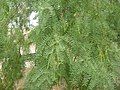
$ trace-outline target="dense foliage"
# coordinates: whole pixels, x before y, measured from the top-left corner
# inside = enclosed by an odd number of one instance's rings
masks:
[[[0,7],[0,59],[3,63],[1,78],[2,77],[4,78],[0,80],[0,85],[3,90],[13,90],[14,82],[22,76],[21,69],[24,68],[24,61],[28,59],[34,61],[35,65],[34,67],[26,79],[25,90],[50,90],[55,85],[62,86],[66,90],[116,90],[119,85],[120,73],[119,69],[120,67],[120,18],[120,0],[0,0]],[[32,11],[38,12],[39,24],[37,27],[32,28],[31,32],[27,41],[24,39],[23,30],[27,30],[31,29],[29,24],[27,23],[31,22],[27,19]],[[24,52],[28,53],[28,48],[30,43],[35,43],[37,48],[33,58],[33,54],[27,55],[22,55],[21,57],[20,50],[20,46],[25,48]],[[9,23],[13,24],[11,28],[9,27]],[[13,22],[17,23],[14,26]],[[10,32],[10,35],[7,33]]]

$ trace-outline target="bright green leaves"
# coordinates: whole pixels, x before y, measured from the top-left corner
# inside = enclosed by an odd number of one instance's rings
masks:
[[[48,69],[47,70],[47,66],[43,66],[43,65],[41,66],[33,69],[33,70],[30,74],[28,78],[26,79],[27,83],[25,85],[25,90],[34,90],[32,89],[39,90],[44,90],[42,89],[46,90],[50,90],[50,89],[53,84],[53,83],[57,78],[55,75],[55,73],[53,69],[52,68]],[[44,63],[44,65],[46,64],[47,65],[47,63]],[[41,63],[45,62],[47,61],[44,61]]]
[[[34,79],[31,84],[32,86],[32,83],[38,83],[39,84],[38,88],[39,86],[42,90],[41,84],[46,82],[41,78],[44,78],[48,83],[50,78],[54,79],[53,80],[49,82],[53,83],[57,81],[55,80],[61,80],[58,78],[65,78],[66,81],[68,85],[67,86],[68,89],[78,88],[84,90],[102,89],[109,90],[113,90],[114,88],[116,73],[115,67],[117,67],[119,61],[119,57],[118,52],[111,52],[115,50],[112,47],[113,43],[113,40],[117,38],[117,33],[112,29],[111,28],[109,24],[109,21],[110,17],[107,21],[107,18],[109,14],[109,12],[113,12],[114,8],[113,3],[112,5],[109,1],[103,0],[80,0],[82,1],[74,0],[62,0],[57,2],[52,0],[49,1],[47,0],[41,2],[45,4],[43,6],[41,3],[42,10],[40,14],[40,27],[39,27],[35,30],[33,34],[36,38],[33,38],[33,40],[37,45],[37,50],[36,54],[37,54],[35,59],[37,67],[38,67],[37,70],[43,70],[44,76],[41,75],[41,71],[39,74],[37,71],[33,70],[35,75],[34,77],[28,77],[29,79],[33,78],[38,77],[35,81]],[[38,79],[43,80],[38,82],[37,79]],[[28,87],[25,89],[30,88],[34,88],[32,87]],[[43,67],[45,66],[45,70],[41,67]],[[45,73],[46,71],[50,73]],[[117,62],[115,65],[115,61]],[[48,86],[51,85],[49,83]],[[33,87],[36,88],[37,86]],[[116,28],[118,27],[117,25]],[[47,63],[42,63],[45,62]]]
[[[49,79],[53,76],[55,75],[58,80],[60,79],[58,77],[62,78],[64,77],[67,82],[68,86],[67,87],[68,89],[77,88],[84,90],[102,89],[109,90],[113,90],[114,88],[116,73],[115,67],[117,67],[119,61],[119,57],[118,52],[111,52],[114,51],[112,44],[113,46],[113,40],[117,38],[117,34],[111,27],[109,23],[112,22],[112,19],[108,18],[109,13],[113,12],[115,6],[108,1],[104,0],[80,0],[82,1],[74,0],[62,0],[57,2],[52,0],[46,0],[44,5],[41,4],[43,9],[42,10],[40,14],[40,19],[41,21],[39,29],[36,29],[34,35],[38,35],[36,37],[37,40],[33,39],[37,44],[36,63],[37,67],[40,65],[39,69],[41,70],[44,65],[45,67],[45,63],[41,63],[45,61],[46,61],[46,70],[48,70],[51,76]],[[34,76],[36,77],[39,76],[38,80],[44,77],[40,76],[42,74],[37,74],[36,70],[35,72],[33,72],[38,76]],[[44,74],[47,75],[45,78],[48,80],[48,73]],[[117,17],[117,14],[115,15],[113,19]],[[54,79],[53,82],[56,82],[56,79]],[[115,12],[117,13],[120,11],[119,10]],[[117,47],[117,46],[115,48],[119,49]],[[115,65],[115,61],[117,62]],[[44,1],[41,2],[44,3]],[[117,22],[116,19],[115,22]],[[53,71],[51,69],[52,67]],[[118,27],[117,25],[116,28]],[[45,72],[47,71],[42,71]],[[36,81],[38,84],[37,80]]]
[[[24,2],[25,6],[18,0],[6,1],[5,2],[2,0],[3,5],[0,5],[1,9],[0,18],[0,25],[3,27],[0,27],[0,58],[5,58],[3,74],[7,77],[5,84],[6,86],[8,83],[8,88],[13,86],[13,82],[18,79],[21,74],[20,70],[22,65],[23,65],[22,60],[24,59],[33,59],[36,65],[28,76],[26,81],[25,90],[47,90],[51,89],[53,85],[58,84],[64,77],[65,82],[67,83],[66,88],[69,90],[77,89],[86,90],[114,90],[117,80],[116,78],[119,78],[119,75],[120,53],[119,49],[118,49],[120,33],[119,26],[120,26],[119,15],[120,11],[119,6],[119,1],[99,0],[38,0],[25,0],[27,1],[21,0]],[[38,16],[39,20],[39,26],[32,30],[29,37],[28,36],[28,40],[24,40],[24,37],[22,32],[24,28],[28,30],[27,24],[29,21],[27,19],[29,15],[32,10],[39,12]],[[22,58],[21,57],[19,51],[20,47],[23,47],[28,54],[28,48],[30,43],[36,43],[36,53],[33,58],[31,54]],[[11,21],[16,22],[17,28],[15,27],[10,31],[12,35],[6,38],[8,31],[8,25]],[[8,8],[11,4],[14,6],[20,6],[17,4],[23,5],[21,13],[18,12],[18,7],[14,7]],[[16,21],[19,16],[20,20]]]

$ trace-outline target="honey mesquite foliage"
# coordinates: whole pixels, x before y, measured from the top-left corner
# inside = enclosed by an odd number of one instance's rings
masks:
[[[0,26],[2,26],[0,33],[0,59],[5,59],[3,66],[3,74],[8,82],[13,82],[11,83],[2,82],[4,87],[6,84],[8,88],[4,90],[11,90],[14,88],[9,88],[9,85],[13,87],[14,82],[20,74],[20,69],[23,65],[22,61],[26,59],[20,55],[19,50],[20,45],[24,47],[28,45],[28,41],[36,44],[36,52],[32,59],[35,63],[34,67],[27,77],[25,82],[24,89],[27,90],[50,90],[56,85],[61,86],[63,90],[116,90],[119,85],[120,73],[119,69],[120,67],[120,18],[120,0],[25,0],[27,1],[22,0],[27,7],[30,9],[25,11],[20,15],[24,18],[18,23],[21,23],[17,29],[13,28],[17,34],[15,34],[16,36],[7,37],[7,33],[8,25],[7,25],[10,21],[15,19],[8,17],[11,16],[12,10],[6,11],[2,11],[7,13],[4,19],[0,20]],[[30,22],[25,19],[30,15],[31,11],[38,12],[39,25],[31,30],[30,36],[27,43],[22,37],[22,33],[20,30],[27,26],[26,22]],[[5,1],[10,5],[16,6],[17,3],[22,3],[18,0],[1,0],[5,3]],[[19,12],[15,14],[19,15],[13,17],[16,18],[20,16]],[[9,2],[18,2],[11,5]],[[20,43],[16,42],[20,39]],[[7,10],[7,5],[4,9]],[[4,25],[4,23],[8,23]]]
[[[64,77],[66,84],[65,89],[72,90],[76,89],[85,90],[114,90],[118,84],[119,72],[118,68],[120,63],[119,61],[120,57],[119,47],[117,43],[119,43],[119,35],[120,27],[119,29],[120,22],[119,18],[120,10],[119,5],[120,7],[120,2],[116,0],[117,1],[111,0],[112,1],[106,0],[52,0],[41,0],[39,3],[38,10],[40,17],[39,21],[40,23],[36,29],[32,31],[31,40],[36,43],[37,47],[36,58],[35,57],[36,66],[30,74],[27,79],[26,84],[26,90],[49,90],[52,86],[61,82]]]

